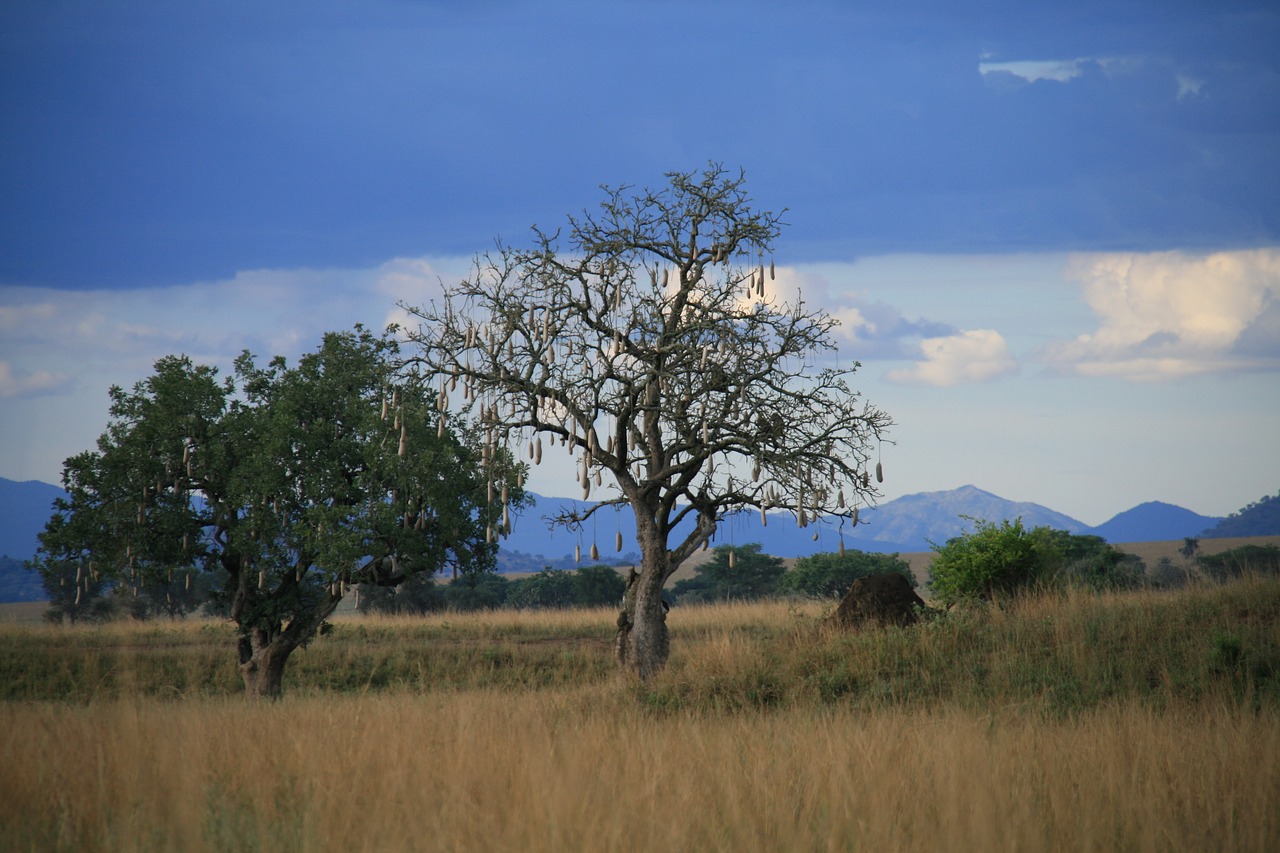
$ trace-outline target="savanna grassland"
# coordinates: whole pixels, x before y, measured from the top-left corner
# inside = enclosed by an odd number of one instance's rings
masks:
[[[1025,598],[1007,607],[954,611],[911,628],[835,635],[821,627],[822,605],[777,603],[673,609],[673,653],[667,671],[643,685],[616,674],[611,659],[612,611],[514,612],[412,619],[346,619],[292,658],[280,702],[249,702],[241,698],[230,626],[214,622],[123,624],[69,629],[26,625],[0,626],[0,849],[9,850],[1126,850],[1280,850],[1280,581],[1249,579],[1227,585],[1101,595],[1070,593]]]

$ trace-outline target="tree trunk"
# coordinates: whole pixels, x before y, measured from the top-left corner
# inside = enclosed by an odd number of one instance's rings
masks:
[[[245,687],[246,696],[253,698],[275,699],[280,697],[283,671],[290,655],[298,645],[280,633],[271,638],[266,630],[255,629],[247,636],[241,637],[239,644],[240,670]]]
[[[642,542],[642,564],[639,573],[632,569],[628,579],[623,608],[618,617],[615,653],[621,667],[645,680],[663,669],[669,656],[669,636],[666,624],[666,609],[662,597],[663,586],[668,576],[668,556],[664,547],[651,547]]]

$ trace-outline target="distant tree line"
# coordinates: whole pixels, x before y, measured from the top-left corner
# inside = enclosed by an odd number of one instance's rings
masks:
[[[444,611],[470,611],[500,609],[553,609],[618,605],[625,591],[625,581],[615,568],[605,565],[589,565],[570,572],[546,567],[536,573],[515,579],[492,572],[468,573],[446,583],[438,583],[428,577],[418,576],[394,588],[377,587],[361,588],[357,607],[359,611],[401,615],[416,615]]]
[[[1235,538],[1280,535],[1280,493],[1273,496],[1266,496],[1250,504],[1219,522],[1215,527],[1202,534],[1205,538]]]
[[[1026,528],[1020,520],[999,522],[975,521],[975,529],[936,546],[928,585],[934,598],[945,605],[967,599],[994,599],[1033,589],[1073,587],[1098,591],[1183,585],[1195,577],[1224,582],[1249,574],[1280,575],[1280,547],[1248,545],[1211,555],[1198,553],[1199,539],[1185,540],[1181,565],[1166,557],[1149,570],[1138,556],[1126,553],[1097,536],[1075,534],[1046,527]],[[566,570],[547,565],[537,572],[514,578],[491,571],[464,572],[448,583],[423,572],[394,587],[361,584],[357,599],[358,612],[402,615],[506,609],[555,609],[618,605],[625,591],[625,580],[616,567],[600,564]],[[763,553],[759,543],[717,546],[691,577],[676,582],[668,591],[668,603],[683,605],[790,597],[830,600],[840,599],[858,578],[889,572],[901,573],[915,588],[918,583],[907,562],[897,554],[870,553],[852,549],[800,557],[789,571],[782,559]],[[198,611],[210,615],[227,615],[215,592],[223,581],[214,574],[189,570],[176,572],[170,582],[137,588],[91,580],[76,582],[74,568],[66,566],[63,575],[51,571],[44,576],[49,621],[102,621],[118,618],[180,618]]]

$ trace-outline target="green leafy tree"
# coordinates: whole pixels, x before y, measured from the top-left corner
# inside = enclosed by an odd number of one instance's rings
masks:
[[[1039,576],[1047,581],[1052,579],[1063,584],[1097,590],[1111,590],[1136,588],[1146,583],[1145,567],[1141,559],[1109,544],[1100,536],[1075,534],[1062,530],[1040,527],[1031,532],[1036,541],[1043,563]]]
[[[571,607],[574,602],[574,591],[573,576],[571,572],[546,567],[533,575],[511,582],[505,602],[507,606],[519,609],[555,609]]]
[[[1053,541],[1035,535],[1024,527],[1020,518],[1012,522],[1005,520],[999,524],[970,518],[976,528],[933,548],[936,554],[930,569],[930,587],[935,597],[947,605],[962,599],[978,599],[989,600],[1015,593],[1030,586],[1049,575],[1052,567],[1061,563],[1061,555],[1054,550]]]
[[[291,368],[281,357],[260,368],[247,352],[236,361],[234,377],[219,381],[216,369],[173,355],[157,361],[154,374],[129,390],[111,388],[110,424],[93,451],[68,459],[62,480],[68,493],[43,533],[37,563],[71,563],[132,590],[161,585],[188,568],[223,574],[214,600],[237,625],[240,670],[249,696],[277,696],[289,654],[318,633],[352,584],[396,585],[418,572],[432,573],[451,565],[478,572],[491,566],[503,508],[494,493],[519,501],[518,470],[509,455],[480,450],[458,421],[441,421],[438,392],[401,368],[394,340],[357,330],[326,335],[320,347]]]
[[[864,552],[851,549],[842,553],[821,553],[798,558],[794,567],[784,575],[779,584],[780,591],[819,598],[842,598],[856,579],[882,573],[895,572],[904,576],[914,589],[918,583],[908,563],[894,554],[890,555]]]
[[[447,609],[462,612],[497,609],[505,605],[511,582],[506,578],[492,572],[469,572],[460,575],[442,589]]]
[[[714,548],[712,558],[696,567],[694,577],[677,582],[671,590],[679,603],[693,603],[738,600],[755,600],[776,594],[787,569],[780,558],[761,553],[761,545],[756,542],[742,546],[722,545]]]
[[[572,574],[573,602],[576,606],[589,607],[616,605],[622,600],[626,590],[626,582],[615,568],[605,565],[583,566]]]
[[[608,478],[609,497],[562,513],[556,521],[577,529],[597,511],[626,505],[634,512],[641,557],[619,616],[615,648],[620,665],[643,679],[663,668],[670,651],[661,591],[678,567],[708,542],[723,519],[746,508],[793,508],[802,527],[819,514],[851,515],[878,493],[869,472],[874,449],[892,420],[849,387],[857,362],[822,368],[817,360],[835,347],[836,318],[801,301],[782,300],[773,285],[772,245],[780,230],[780,214],[755,209],[742,179],[713,164],[701,173],[669,172],[667,185],[657,190],[607,189],[600,209],[569,218],[566,230],[534,231],[531,249],[502,246],[477,260],[474,274],[448,289],[439,304],[404,307],[421,322],[413,333],[424,365],[433,375],[460,378],[465,406],[478,410],[495,447],[528,447],[539,462],[545,442],[574,455],[585,498]]]

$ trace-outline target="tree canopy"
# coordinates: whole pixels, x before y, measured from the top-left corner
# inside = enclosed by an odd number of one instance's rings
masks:
[[[914,589],[918,583],[908,564],[896,554],[888,555],[851,549],[838,553],[820,553],[798,558],[794,567],[781,579],[779,591],[797,593],[817,598],[840,598],[846,594],[856,579],[882,573],[895,572],[904,575]]]
[[[762,553],[760,543],[752,543],[741,546],[719,545],[713,551],[711,559],[697,566],[693,577],[676,582],[671,591],[681,604],[737,600],[741,601],[765,598],[776,593],[786,572],[782,559]]]
[[[405,307],[420,323],[409,330],[427,372],[462,384],[461,409],[478,412],[489,445],[528,454],[536,465],[557,445],[574,458],[584,499],[608,480],[609,495],[590,509],[564,512],[557,521],[576,526],[601,507],[625,504],[635,513],[641,562],[620,617],[617,647],[620,663],[644,677],[662,667],[669,650],[660,590],[673,571],[710,538],[723,518],[743,508],[791,508],[801,527],[820,514],[848,514],[877,496],[870,472],[873,451],[892,421],[848,384],[857,362],[825,360],[834,349],[835,317],[779,295],[772,252],[782,216],[754,208],[743,178],[714,165],[699,173],[672,172],[661,189],[606,188],[600,209],[569,217],[565,231],[534,229],[531,248],[502,245],[477,259],[472,276],[447,288],[442,303]]]
[[[442,415],[438,392],[413,373],[402,370],[395,341],[358,329],[326,335],[320,347],[291,367],[279,356],[262,367],[247,352],[236,361],[234,376],[220,381],[215,369],[176,355],[159,359],[152,375],[129,390],[112,387],[109,425],[95,450],[67,459],[62,480],[67,493],[44,531],[36,563],[43,573],[74,570],[83,585],[108,579],[134,592],[167,583],[186,570],[199,569],[225,578],[216,596],[239,629],[240,666],[249,694],[277,695],[288,654],[315,636],[352,584],[396,585],[414,574],[452,568],[473,572],[492,567],[495,532],[505,518],[505,503],[520,501],[519,468],[506,453],[482,450],[460,420]]]

